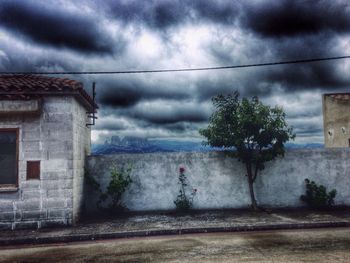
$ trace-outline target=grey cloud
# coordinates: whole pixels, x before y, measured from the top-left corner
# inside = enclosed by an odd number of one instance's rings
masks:
[[[85,1],[96,11],[93,15],[69,9],[63,4],[59,6],[53,1],[51,6],[33,1],[5,1],[0,2],[0,13],[10,12],[0,17],[1,27],[18,39],[30,39],[26,48],[18,51],[15,45],[0,43],[0,48],[6,55],[6,59],[0,58],[1,70],[33,71],[50,69],[73,70],[103,70],[174,67],[180,67],[181,63],[202,66],[221,65],[253,63],[339,55],[347,49],[340,48],[339,41],[347,42],[348,30],[348,7],[343,5],[344,1],[311,1],[319,4],[314,14],[310,14],[310,3],[303,4],[295,3],[291,9],[291,14],[301,18],[301,24],[290,24],[288,29],[282,24],[291,20],[290,16],[283,17],[289,5],[286,1],[264,1],[261,5],[257,2],[209,1]],[[150,137],[182,136],[198,136],[197,129],[206,124],[211,111],[206,105],[211,97],[221,93],[226,94],[238,90],[243,97],[257,95],[267,101],[274,95],[282,101],[287,96],[296,96],[306,91],[317,91],[317,97],[302,99],[295,102],[297,109],[286,108],[288,120],[294,127],[300,137],[320,136],[322,130],[320,93],[324,91],[335,91],[346,90],[350,83],[350,77],[337,68],[345,61],[329,62],[195,73],[110,76],[68,76],[84,82],[89,91],[92,80],[97,82],[97,97],[100,108],[96,129],[102,133],[107,131],[123,134],[144,134]],[[182,46],[181,29],[207,27],[212,35],[200,42],[197,59],[184,58],[180,51],[186,49],[186,45]],[[150,31],[153,37],[159,37],[161,55],[149,60],[147,53],[144,58],[141,50],[133,50],[132,40],[138,43],[140,35],[147,35]],[[128,39],[114,39],[115,35],[108,36],[100,21],[108,22],[108,29],[117,35],[120,25]],[[37,47],[45,51],[45,55],[33,50]],[[331,19],[333,10],[339,19]],[[317,107],[304,107],[309,104],[317,104]],[[87,60],[85,54],[95,54]],[[44,19],[47,23],[37,26]],[[115,61],[115,53],[121,54]],[[84,3],[76,2],[76,7]],[[101,4],[103,11],[96,6]],[[13,19],[8,18],[11,12]],[[58,41],[53,33],[59,36]]]
[[[199,105],[192,104],[185,105],[181,103],[177,103],[174,105],[169,106],[166,102],[160,102],[155,106],[139,105],[133,109],[129,109],[128,115],[136,119],[146,121],[150,123],[160,125],[169,124],[173,124],[181,122],[201,122],[209,120],[209,111]]]
[[[192,22],[193,23],[209,21],[210,22],[225,24],[233,24],[236,20],[239,9],[239,5],[232,1],[221,0],[219,1],[187,0],[164,0],[138,1],[133,0],[129,1],[106,1],[103,6],[105,11],[111,16],[121,22],[126,23],[134,23],[138,25],[146,25],[151,28],[163,30],[171,27],[178,26],[184,23]]]
[[[98,99],[100,104],[110,107],[115,107],[120,108],[131,107],[144,100],[150,100],[163,99],[178,100],[187,98],[189,95],[187,90],[186,92],[186,87],[175,87],[171,80],[166,83],[152,81],[150,78],[138,78],[137,76],[125,77],[118,76],[117,78],[103,78],[97,83],[101,87],[99,90]]]
[[[265,37],[291,37],[300,35],[315,34],[325,31],[333,31],[342,33],[346,32],[350,32],[350,14],[347,1],[327,1],[323,0],[307,1],[295,1],[284,0],[280,1],[274,1],[249,4],[245,6],[244,13],[243,24],[255,32]]]
[[[129,127],[126,122],[121,121],[117,119],[116,119],[106,118],[108,119],[103,119],[96,122],[96,126],[94,128],[97,130],[102,130],[117,131],[126,129]]]
[[[33,1],[12,1],[4,0],[0,2],[0,18],[1,26],[7,29],[11,32],[19,33],[39,44],[46,45],[57,48],[66,48],[85,53],[112,54],[115,48],[119,44],[114,44],[105,31],[99,28],[94,18],[80,14],[70,12],[59,7],[53,7]],[[123,45],[119,45],[119,50]]]

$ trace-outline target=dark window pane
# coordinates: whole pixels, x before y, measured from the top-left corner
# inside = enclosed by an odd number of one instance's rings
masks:
[[[6,184],[15,185],[17,182],[17,160],[16,153],[17,149],[16,145],[17,139],[17,135],[15,131],[0,131],[0,185]]]

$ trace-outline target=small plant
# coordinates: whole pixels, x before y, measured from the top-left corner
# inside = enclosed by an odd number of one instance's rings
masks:
[[[130,167],[125,171],[121,171],[113,167],[111,170],[111,179],[107,187],[105,192],[102,191],[100,185],[93,176],[87,173],[85,175],[86,180],[89,185],[96,191],[100,193],[99,199],[96,205],[101,209],[105,209],[102,204],[108,200],[111,202],[107,206],[107,208],[110,212],[115,213],[123,211],[127,209],[125,205],[122,202],[122,196],[132,182],[130,175],[131,167]]]
[[[174,203],[176,205],[176,209],[183,212],[187,211],[191,209],[193,205],[193,199],[197,192],[197,191],[198,190],[193,188],[191,192],[189,198],[186,193],[186,188],[188,188],[188,182],[187,178],[185,174],[185,168],[180,166],[179,171],[178,184],[181,184],[180,188],[179,193]]]
[[[318,186],[314,181],[310,181],[309,179],[305,179],[306,187],[306,194],[301,196],[300,198],[302,201],[307,203],[310,207],[319,208],[325,208],[334,205],[334,199],[337,193],[338,192],[334,189],[327,193],[327,190],[325,186],[321,185]]]

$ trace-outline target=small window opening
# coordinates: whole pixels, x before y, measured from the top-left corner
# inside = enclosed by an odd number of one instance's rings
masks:
[[[40,161],[27,161],[27,180],[38,179],[40,179]]]

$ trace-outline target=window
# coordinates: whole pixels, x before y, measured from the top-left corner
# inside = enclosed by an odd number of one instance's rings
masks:
[[[27,161],[27,180],[38,179],[40,179],[40,161]]]
[[[0,187],[6,187],[17,186],[18,182],[18,129],[0,129]]]

